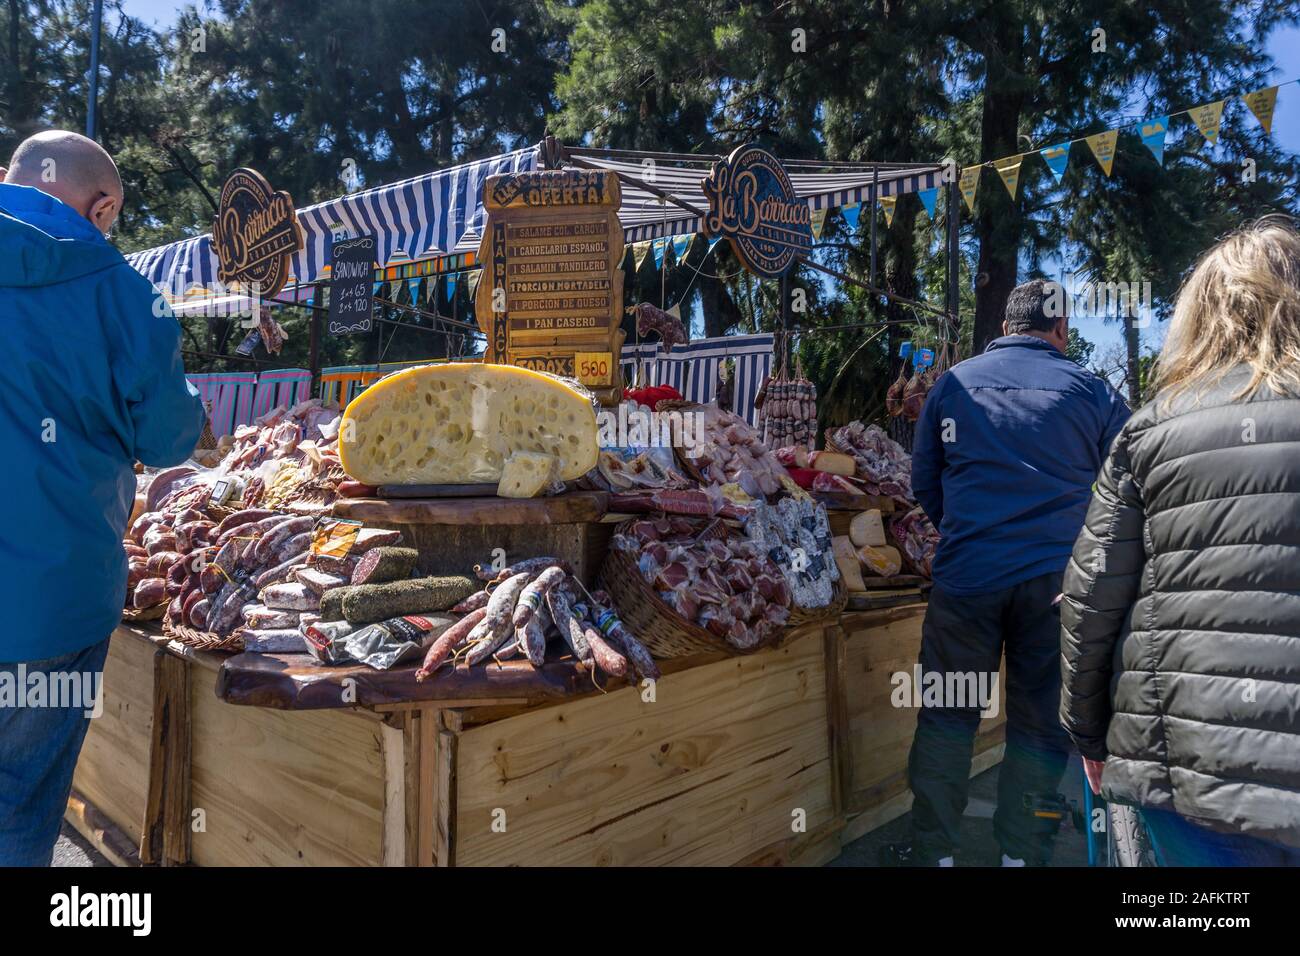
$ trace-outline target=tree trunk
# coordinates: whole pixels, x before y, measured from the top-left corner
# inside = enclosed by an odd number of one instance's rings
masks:
[[[983,176],[980,186],[979,213],[975,221],[979,247],[978,271],[975,286],[975,315],[973,329],[972,354],[980,354],[992,339],[1000,336],[1007,298],[1016,284],[1018,271],[1018,251],[1022,225],[1019,204],[1011,199],[997,174]],[[1013,155],[1018,151],[1017,133],[1023,102],[1023,94],[1007,91],[1013,80],[1006,70],[1002,55],[986,55],[985,89],[981,122],[981,157],[996,158]]]

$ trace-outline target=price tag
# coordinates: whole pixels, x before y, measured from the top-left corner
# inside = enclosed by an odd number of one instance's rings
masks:
[[[574,354],[574,365],[575,375],[582,384],[594,387],[607,387],[613,385],[613,374],[614,368],[612,352],[579,352]]]

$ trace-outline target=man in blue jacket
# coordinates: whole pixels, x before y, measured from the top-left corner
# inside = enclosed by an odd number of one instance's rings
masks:
[[[184,378],[178,324],[165,308],[156,308],[157,292],[105,239],[124,202],[121,182],[112,159],[93,141],[72,133],[53,131],[32,136],[17,148],[0,185],[0,300],[5,388],[0,400],[0,448],[4,448],[4,529],[0,539],[0,765],[0,865],[48,865],[89,719],[96,711],[108,641],[125,601],[127,571],[122,542],[134,498],[133,462],[165,467],[184,461],[196,444],[205,417],[197,394]]]
[[[1069,743],[1057,716],[1060,691],[1060,622],[1057,604],[1064,572],[1086,512],[1092,486],[1113,439],[1129,416],[1128,406],[1108,384],[1066,357],[1068,323],[1061,286],[1039,280],[1017,286],[1008,299],[1002,337],[937,380],[926,400],[915,433],[912,482],[914,493],[941,536],[933,567],[934,584],[924,621],[920,662],[922,675],[943,675],[945,688],[992,686],[1006,649],[1006,754],[1000,770],[995,829],[1006,865],[1043,865],[1049,860],[1056,826],[1025,811],[1026,794],[1055,794],[1067,762]],[[981,702],[945,699],[940,707],[921,707],[909,762],[909,779],[914,796],[912,847],[895,849],[896,861],[916,865],[951,865],[959,840]]]

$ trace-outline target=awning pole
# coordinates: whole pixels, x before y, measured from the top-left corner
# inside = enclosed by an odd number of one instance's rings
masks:
[[[877,273],[877,202],[879,179],[879,172],[877,168],[873,173],[873,182],[870,212],[870,270],[869,277],[870,285],[874,287],[877,283],[876,277]]]
[[[948,306],[951,338],[954,342],[959,341],[960,333],[959,325],[960,285],[959,254],[959,236],[960,202],[958,185],[955,181],[949,183],[947,200],[948,212],[948,233],[947,237],[948,255]]]

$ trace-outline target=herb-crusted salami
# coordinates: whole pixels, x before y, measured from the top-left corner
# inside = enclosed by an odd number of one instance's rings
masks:
[[[405,615],[434,611],[445,611],[477,590],[479,586],[473,579],[463,576],[447,576],[404,580],[387,583],[350,586],[325,593],[344,592],[341,601],[343,617],[353,624],[369,624]]]

